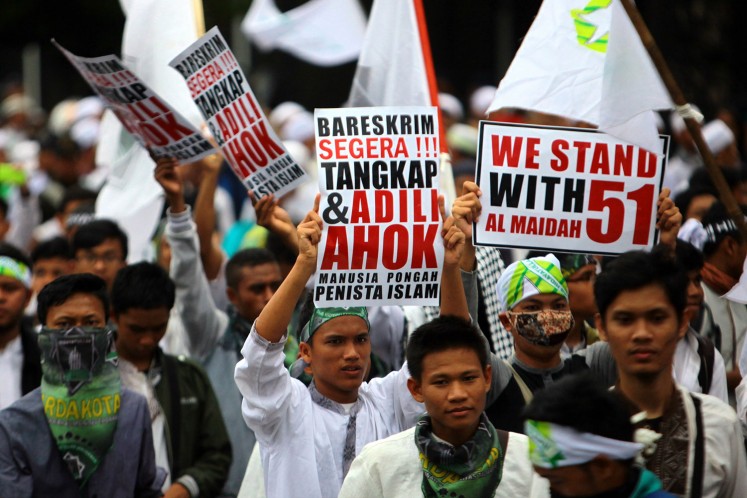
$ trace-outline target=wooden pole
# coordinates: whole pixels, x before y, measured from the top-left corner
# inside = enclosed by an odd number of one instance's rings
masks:
[[[744,240],[747,240],[747,223],[745,223],[744,215],[735,198],[703,137],[699,123],[692,117],[684,117],[685,124],[704,162],[709,175],[728,213],[732,217],[740,231]],[[620,0],[652,60],[676,106],[687,106],[687,101],[643,19],[632,0]]]

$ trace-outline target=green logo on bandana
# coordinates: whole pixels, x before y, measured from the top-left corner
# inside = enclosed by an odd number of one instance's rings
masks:
[[[529,452],[532,463],[539,466],[547,468],[556,468],[565,457],[554,441],[552,435],[552,430],[550,424],[546,422],[527,420],[525,423],[525,432],[529,440]]]
[[[612,0],[590,0],[588,4],[582,9],[571,9],[571,17],[573,18],[579,44],[584,47],[602,53],[606,53],[609,33],[609,19],[606,13],[601,12],[611,5]]]

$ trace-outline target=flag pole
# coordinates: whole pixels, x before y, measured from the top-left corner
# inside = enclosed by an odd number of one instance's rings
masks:
[[[195,16],[195,30],[198,38],[205,34],[205,30],[204,13],[203,4],[202,0],[193,0],[193,9]]]
[[[451,160],[446,139],[441,110],[439,105],[438,90],[426,22],[422,0],[413,0],[418,25],[418,29],[425,69],[428,85],[431,105],[437,109],[441,158],[441,188],[445,194],[445,203],[448,212],[457,195],[451,165]]]
[[[747,241],[747,224],[742,211],[739,207],[723,175],[703,137],[699,124],[693,116],[684,115],[683,118],[687,128],[698,150],[704,161],[706,169],[727,211],[738,227],[743,238]],[[690,106],[686,99],[651,33],[645,23],[633,0],[621,0],[622,4],[652,60],[677,108],[685,110]]]

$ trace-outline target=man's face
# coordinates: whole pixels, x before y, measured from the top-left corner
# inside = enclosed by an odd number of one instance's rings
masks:
[[[300,343],[301,358],[310,365],[314,381],[320,393],[339,403],[351,403],[357,400],[358,390],[369,371],[371,350],[368,327],[363,319],[357,316],[346,315],[329,320],[317,329],[308,343]]]
[[[37,294],[42,290],[44,286],[61,276],[69,274],[73,270],[74,262],[65,258],[54,257],[54,258],[36,260],[33,267],[31,288],[33,292]]]
[[[77,293],[71,295],[66,301],[59,305],[52,306],[48,309],[45,326],[49,328],[68,329],[74,327],[104,327],[106,324],[106,314],[103,303],[95,295],[84,293]]]
[[[663,373],[669,376],[677,341],[685,334],[688,324],[683,315],[679,317],[661,285],[653,283],[639,289],[622,291],[607,309],[603,318],[597,315],[597,324],[601,337],[608,342],[621,374],[636,376],[653,377]]]
[[[240,316],[250,321],[254,321],[258,316],[272,297],[282,281],[282,278],[279,267],[276,263],[265,263],[250,267],[242,267],[241,272],[242,276],[236,288],[227,287],[227,294],[230,301],[236,308]]]
[[[426,410],[431,418],[434,434],[455,445],[461,445],[474,435],[486,403],[486,394],[490,388],[491,369],[489,365],[483,370],[476,352],[468,348],[456,348],[428,354],[423,358],[422,375],[419,381],[413,378],[408,379],[408,387],[415,400],[424,403]]]
[[[687,301],[686,312],[688,312],[690,320],[694,319],[697,316],[702,304],[704,300],[704,291],[701,285],[702,278],[699,270],[687,271],[688,284],[687,291]]]
[[[596,459],[584,464],[560,467],[551,469],[535,466],[534,468],[536,473],[548,480],[552,491],[568,497],[584,497],[593,496],[605,491],[612,489],[609,481],[605,481],[604,477],[606,477],[610,474],[600,472],[597,468],[601,463],[608,465],[612,462],[608,461],[599,463]]]
[[[113,317],[118,329],[116,344],[117,351],[120,356],[131,363],[149,365],[158,347],[159,342],[166,332],[169,320],[170,310],[164,307],[151,309],[132,308]]]
[[[106,282],[108,288],[110,290],[118,270],[127,265],[124,256],[124,251],[118,238],[108,238],[97,246],[87,249],[78,249],[75,253],[76,262],[75,273],[91,273],[100,277]]]
[[[589,264],[580,268],[566,279],[569,293],[569,307],[575,317],[584,320],[593,317],[597,310],[593,290],[593,286],[596,276],[596,264]]]
[[[20,322],[31,295],[30,290],[25,287],[21,281],[12,277],[6,276],[0,276],[0,331],[17,326]]]
[[[510,320],[505,312],[500,312],[499,317],[506,330],[510,332],[514,339],[514,344],[516,349],[520,350],[530,358],[546,361],[557,355],[562,346],[562,342],[552,345],[544,345],[534,344],[523,337],[515,330]],[[525,299],[516,304],[511,310],[513,313],[523,313],[536,312],[546,310],[565,311],[569,311],[569,305],[567,300],[563,296],[556,294],[538,294]]]

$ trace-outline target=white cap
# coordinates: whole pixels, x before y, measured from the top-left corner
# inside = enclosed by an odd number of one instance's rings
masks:
[[[308,162],[311,156],[309,149],[302,143],[298,141],[292,140],[286,140],[282,142],[291,157],[300,165],[305,168],[305,166]]]
[[[280,104],[271,111],[268,118],[272,127],[277,130],[281,129],[288,119],[294,115],[306,111],[303,106],[295,102],[288,101]]]
[[[494,86],[487,85],[479,88],[473,92],[470,98],[470,113],[474,116],[482,118],[486,115],[488,108],[494,99],[497,88]]]
[[[17,164],[21,165],[24,171],[29,174],[38,169],[38,156],[40,149],[40,143],[34,140],[25,140],[15,144],[10,151],[8,155],[11,162]]]
[[[53,108],[50,114],[48,122],[48,127],[53,134],[60,136],[69,131],[76,118],[77,101],[73,99],[68,99],[60,102]]]
[[[0,115],[4,117],[9,117],[19,113],[25,113],[30,115],[38,111],[38,107],[35,101],[29,96],[22,94],[12,94],[3,100],[0,106]]]
[[[447,143],[450,149],[455,150],[474,157],[477,153],[478,135],[478,129],[469,125],[461,123],[454,123],[448,130],[446,136]]]
[[[301,142],[314,138],[314,122],[313,115],[306,111],[302,111],[293,115],[288,118],[280,129],[279,135],[282,140],[293,140]]]
[[[455,120],[460,121],[464,119],[464,108],[460,101],[453,95],[446,93],[439,93],[438,97],[439,101],[439,106],[442,112]]]
[[[70,135],[71,137],[81,149],[89,149],[98,143],[100,127],[100,121],[95,117],[88,117],[75,123],[70,130]]]
[[[87,118],[94,118],[99,119],[105,108],[103,101],[98,96],[90,96],[79,100],[76,106],[75,118],[73,119],[77,122]]]
[[[703,137],[712,153],[717,154],[724,150],[728,146],[736,140],[733,133],[726,123],[719,119],[715,119],[707,124],[702,129]]]

